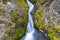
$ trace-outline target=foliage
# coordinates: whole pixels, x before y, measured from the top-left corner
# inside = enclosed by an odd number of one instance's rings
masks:
[[[16,2],[16,9],[15,10],[11,12],[11,21],[12,23],[16,23],[16,25],[14,26],[16,26],[14,30],[15,30],[15,32],[12,36],[12,39],[10,40],[20,40],[21,37],[24,36],[26,29],[27,22],[28,18],[28,6],[26,0],[16,0],[17,4]],[[44,18],[43,20],[44,12],[45,7],[41,5],[40,0],[35,1],[37,0],[30,0],[33,4],[37,4],[38,5],[38,9],[36,11],[33,16],[34,16],[34,23],[35,27],[39,29],[39,30],[43,30],[45,33],[46,31],[46,33],[51,39],[52,40],[60,40],[60,32],[59,34],[60,30],[60,25],[54,25],[56,24],[52,21],[54,20],[49,18],[50,22],[51,21],[50,25],[46,26],[45,25]],[[11,30],[11,23],[8,22],[7,24],[9,28],[7,30],[5,33],[7,36],[8,34],[8,39],[7,40],[9,39]],[[5,17],[6,15],[5,16],[6,11],[2,8],[4,7],[0,7],[0,11],[1,11],[3,16]],[[3,0],[4,4],[6,4],[8,0]],[[45,3],[50,0],[44,0],[43,3]],[[1,20],[0,23],[2,23]],[[52,23],[53,26],[51,26]],[[51,14],[46,14],[49,15]],[[18,12],[17,10],[18,8]]]
[[[19,40],[22,36],[23,35],[25,34],[25,28],[21,29],[22,28],[17,28],[15,33],[12,38],[12,40]]]
[[[40,5],[38,9],[37,9],[35,14],[34,15],[35,19],[34,20],[35,26],[39,29],[44,29],[44,20],[42,20],[43,17],[44,7]]]
[[[11,22],[14,23],[15,23],[15,28],[12,30],[16,30],[15,31],[12,36],[9,34],[13,31],[11,31],[12,28],[8,30],[7,30],[5,34],[8,35],[7,39],[6,40],[9,38],[10,38],[10,35],[12,37],[11,40],[20,40],[20,39],[25,33],[27,23],[28,17],[28,8],[27,4],[25,0],[16,0],[17,2],[16,9],[12,11],[10,15],[11,15]],[[9,23],[9,25],[10,25],[10,24]]]
[[[50,25],[46,26],[45,25],[44,18],[43,20],[44,15],[44,11],[45,7],[41,5],[39,0],[37,2],[38,6],[39,6],[34,15],[34,21],[35,27],[39,29],[39,30],[43,30],[45,33],[46,31],[46,33],[51,39],[52,40],[60,40],[60,36],[59,38],[60,34],[59,33],[60,31],[60,25],[56,25],[53,20],[55,19],[50,19],[49,17],[50,22],[51,21]],[[46,2],[48,1],[43,1]],[[51,14],[46,14],[49,15]],[[52,25],[54,26],[51,26]]]

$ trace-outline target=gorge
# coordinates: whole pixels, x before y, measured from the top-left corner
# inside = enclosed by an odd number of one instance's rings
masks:
[[[29,9],[28,13],[29,17],[28,23],[27,26],[26,35],[20,40],[50,40],[45,34],[43,31],[40,31],[34,28],[34,24],[33,19],[31,13],[32,11],[33,13],[34,5],[28,0],[27,1],[27,2]]]

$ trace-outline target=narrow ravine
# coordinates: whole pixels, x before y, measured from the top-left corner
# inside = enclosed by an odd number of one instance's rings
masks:
[[[31,12],[33,12],[34,6],[29,0],[27,0],[27,2],[29,9],[28,13],[29,17],[28,23],[27,26],[26,35],[20,40],[51,40],[46,37],[48,36],[45,36],[45,33],[34,28],[34,25],[32,16]]]
[[[28,0],[27,1],[29,8],[29,10],[28,15],[29,13],[29,18],[27,26],[26,34],[25,39],[21,39],[24,40],[34,40],[33,34],[34,30],[34,26],[33,19],[31,13],[33,11],[34,5]]]

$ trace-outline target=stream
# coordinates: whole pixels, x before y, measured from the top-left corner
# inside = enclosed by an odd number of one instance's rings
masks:
[[[27,2],[29,9],[28,13],[29,17],[28,23],[27,26],[26,34],[23,36],[21,40],[50,40],[44,32],[40,30],[40,31],[34,28],[34,24],[31,12],[33,12],[34,6],[29,0],[27,0]]]

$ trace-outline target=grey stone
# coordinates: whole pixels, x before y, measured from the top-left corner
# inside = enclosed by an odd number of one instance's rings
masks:
[[[60,20],[60,0],[55,0],[50,4],[50,6],[46,8],[46,10],[45,11],[44,14],[45,16],[44,17],[45,20],[47,20],[47,21],[45,21],[45,24],[48,25],[50,22],[52,24],[55,23],[54,25],[60,25],[60,21],[59,20]],[[53,20],[50,20],[50,19],[53,19]],[[48,11],[47,9],[49,9]],[[48,14],[47,16],[46,14]],[[49,22],[48,21],[49,21]],[[48,22],[48,23],[47,22]]]
[[[5,33],[0,32],[0,40],[4,40],[5,34]]]
[[[7,10],[5,11],[11,12],[13,9],[14,11],[15,5],[9,2],[8,1],[5,7],[3,7]]]

